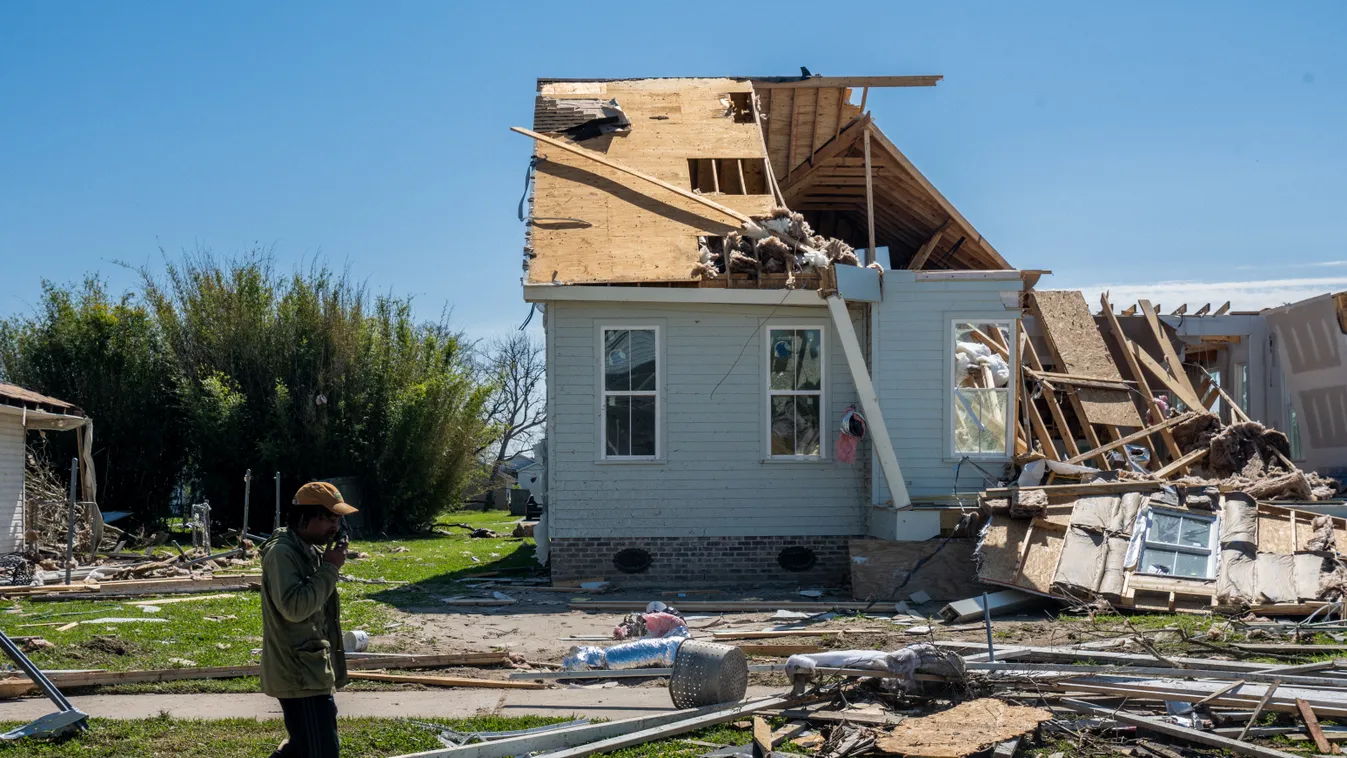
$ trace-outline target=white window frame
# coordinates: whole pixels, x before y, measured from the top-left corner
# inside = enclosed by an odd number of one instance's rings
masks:
[[[1144,532],[1137,560],[1137,572],[1145,575],[1199,581],[1208,581],[1216,578],[1219,549],[1219,518],[1216,514],[1209,515],[1181,509],[1159,508],[1151,506],[1148,510]],[[1209,540],[1207,546],[1203,548],[1156,541],[1151,539],[1155,514],[1209,523]],[[1148,571],[1144,559],[1147,550],[1152,548],[1172,552],[1194,555],[1207,555],[1207,566],[1204,577],[1193,577],[1175,574],[1157,574]]]
[[[599,460],[610,462],[642,462],[661,461],[664,450],[662,435],[663,431],[663,343],[661,326],[656,324],[601,324],[598,329],[597,381],[598,393],[597,424],[599,428]],[[610,331],[642,331],[654,331],[655,341],[655,389],[651,391],[609,391],[606,387],[606,334]],[[609,455],[606,438],[607,426],[606,420],[607,400],[609,396],[647,397],[652,395],[655,399],[655,453],[649,456],[621,455]]]
[[[1000,318],[957,317],[950,319],[946,339],[945,366],[945,399],[948,417],[947,428],[949,436],[947,450],[952,461],[967,458],[971,460],[999,461],[1010,460],[1015,455],[1015,423],[1018,417],[1018,390],[1016,379],[1019,360],[1017,338],[1017,320]],[[954,374],[957,329],[959,324],[993,324],[1005,327],[1010,336],[1008,340],[1009,363],[1011,375],[1005,390],[1007,394],[1006,445],[1004,453],[971,453],[958,451],[956,430],[957,414],[955,392],[957,378]]]
[[[828,418],[828,332],[827,326],[821,323],[776,323],[768,322],[762,327],[764,336],[762,381],[765,392],[763,401],[764,415],[763,425],[765,460],[773,462],[822,462],[828,460],[829,449]],[[820,390],[772,390],[771,385],[771,370],[772,332],[779,330],[812,330],[820,332]],[[809,396],[818,395],[820,410],[819,429],[820,439],[818,455],[773,455],[772,450],[772,399],[776,396]]]

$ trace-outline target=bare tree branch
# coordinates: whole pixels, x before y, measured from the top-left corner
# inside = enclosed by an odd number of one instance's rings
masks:
[[[516,333],[492,341],[481,355],[478,369],[495,388],[485,410],[488,422],[499,434],[494,444],[496,452],[491,469],[492,479],[496,477],[505,458],[535,438],[537,429],[546,423],[545,377],[545,350],[541,341],[526,333]]]

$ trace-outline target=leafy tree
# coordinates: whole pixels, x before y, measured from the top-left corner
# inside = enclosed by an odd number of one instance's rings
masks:
[[[141,298],[128,294],[113,302],[100,279],[90,277],[79,288],[44,282],[42,299],[36,313],[0,321],[0,378],[77,405],[94,420],[93,454],[101,508],[130,511],[143,522],[163,519],[185,460],[186,426],[176,390],[175,363],[156,325],[154,315]],[[52,460],[66,462],[75,454],[75,434],[48,434]]]

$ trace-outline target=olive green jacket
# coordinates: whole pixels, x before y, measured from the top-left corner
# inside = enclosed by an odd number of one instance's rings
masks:
[[[328,695],[348,683],[340,622],[339,598],[336,588],[340,573],[336,567],[320,560],[319,550],[282,527],[262,547],[262,604],[263,642],[261,664],[261,688],[265,694],[281,699]]]

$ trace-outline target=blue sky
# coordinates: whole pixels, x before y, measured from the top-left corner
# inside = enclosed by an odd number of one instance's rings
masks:
[[[700,3],[607,5],[299,2],[12,2],[0,8],[0,317],[32,308],[43,277],[66,282],[97,270],[119,291],[135,281],[117,262],[156,265],[161,253],[204,247],[226,255],[259,245],[273,249],[283,269],[321,256],[378,289],[413,295],[426,318],[452,305],[455,323],[477,336],[503,331],[527,315],[518,288],[523,230],[515,216],[530,144],[506,127],[529,124],[536,77],[791,75],[802,65],[826,75],[944,74],[937,89],[874,90],[868,104],[880,126],[1015,266],[1056,271],[1041,287],[1113,288],[1121,298],[1152,290],[1162,303],[1234,298],[1239,309],[1347,287],[1347,3],[849,3],[830,17],[827,3]]]

